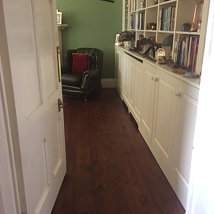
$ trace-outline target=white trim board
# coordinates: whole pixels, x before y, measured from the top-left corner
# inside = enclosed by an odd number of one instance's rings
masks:
[[[113,79],[107,78],[101,80],[102,84],[102,87],[105,88],[115,88],[115,79],[111,78]]]

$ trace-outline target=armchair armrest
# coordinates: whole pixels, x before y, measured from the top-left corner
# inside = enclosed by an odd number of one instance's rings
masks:
[[[95,79],[98,79],[100,71],[99,73],[99,69],[91,69],[93,70],[89,70],[84,72],[82,77],[81,88],[86,88],[88,83],[88,81]]]

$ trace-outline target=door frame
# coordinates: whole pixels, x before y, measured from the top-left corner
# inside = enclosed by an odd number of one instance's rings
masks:
[[[4,167],[0,173],[4,173],[9,168],[11,178],[5,179],[5,185],[11,185],[12,191],[9,192],[8,188],[8,193],[14,201],[15,205],[16,213],[18,214],[20,213],[25,214],[27,209],[25,196],[24,189],[23,174],[22,170],[20,149],[19,134],[18,130],[15,103],[11,72],[9,55],[7,39],[5,23],[4,15],[3,0],[0,0],[0,29],[1,33],[0,46],[0,94],[1,92],[0,100],[0,104],[2,107],[0,114],[0,120],[3,121],[4,130],[0,134],[4,135],[3,139],[3,143],[7,149],[5,155],[8,157],[7,166]]]
[[[12,152],[13,148],[11,148],[11,134],[8,122],[8,117],[6,108],[5,103],[5,99],[3,99],[3,94],[2,92],[4,91],[2,87],[2,77],[0,74],[0,123],[1,127],[0,132],[0,138],[1,142],[0,143],[1,148],[0,152],[2,157],[0,159],[2,158],[1,163],[2,164],[0,168],[0,175],[4,175],[0,178],[0,213],[6,214],[7,213],[20,213],[19,195],[18,194],[17,181],[16,174],[14,168],[14,156]],[[2,71],[1,60],[0,62],[0,73]],[[10,201],[8,201],[8,196],[10,199]]]

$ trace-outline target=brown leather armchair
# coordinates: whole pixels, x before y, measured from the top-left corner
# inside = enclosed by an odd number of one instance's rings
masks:
[[[89,95],[95,92],[100,90],[102,88],[101,81],[101,77],[103,66],[103,53],[101,50],[94,48],[80,48],[76,49],[72,49],[67,51],[67,64],[66,66],[62,68],[62,90],[63,94],[69,94],[73,96],[82,96],[86,99]],[[85,53],[89,55],[89,63],[88,70],[83,73],[78,73],[72,72],[72,63],[73,65],[72,54],[74,53],[85,54]]]

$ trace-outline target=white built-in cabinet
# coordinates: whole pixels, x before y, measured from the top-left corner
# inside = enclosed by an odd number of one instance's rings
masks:
[[[187,198],[189,177],[193,145],[193,141],[195,126],[195,122],[197,110],[197,104],[199,88],[197,84],[186,81],[177,75],[172,74],[156,64],[142,58],[120,47],[115,46],[116,72],[116,88],[122,100],[126,103],[128,110],[134,117],[138,125],[139,130],[158,163],[178,197],[185,209]]]
[[[138,123],[140,123],[141,103],[141,90],[139,90],[139,88],[141,84],[141,78],[143,71],[142,73],[141,65],[142,63],[138,61],[138,59],[133,58],[129,55],[125,53],[119,53],[120,57],[120,64],[124,64],[120,66],[122,67],[120,68],[124,68],[121,72],[121,84],[119,83],[120,85],[125,87],[121,87],[121,91],[123,91],[124,95],[124,100],[129,108],[129,113],[130,111],[137,122]]]

